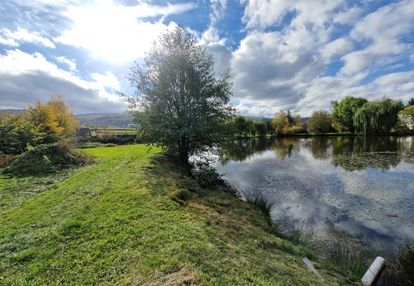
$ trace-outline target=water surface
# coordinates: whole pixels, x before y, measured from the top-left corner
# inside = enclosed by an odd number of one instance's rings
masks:
[[[414,239],[414,137],[382,137],[374,138],[352,137],[312,137],[310,138],[285,138],[274,140],[258,140],[240,141],[226,147],[216,167],[229,183],[239,191],[242,197],[253,197],[258,194],[271,206],[270,214],[273,221],[283,226],[286,231],[293,231],[299,228],[321,238],[326,237],[333,231],[339,231],[357,240],[373,254],[394,258],[399,246]]]

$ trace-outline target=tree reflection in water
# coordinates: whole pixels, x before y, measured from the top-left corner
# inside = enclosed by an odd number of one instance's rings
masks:
[[[350,137],[338,136],[321,136],[307,138],[289,137],[273,139],[267,138],[259,138],[247,140],[237,140],[223,147],[219,162],[224,165],[229,161],[243,162],[255,154],[260,154],[268,150],[272,150],[278,160],[284,160],[299,152],[301,148],[307,149],[315,159],[324,160],[331,159],[334,166],[339,166],[348,171],[359,170],[369,168],[373,168],[387,170],[398,165],[402,160],[406,163],[414,164],[414,139],[388,136],[374,137],[369,137],[355,136]]]

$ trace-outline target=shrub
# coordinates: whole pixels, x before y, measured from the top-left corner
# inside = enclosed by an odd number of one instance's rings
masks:
[[[288,128],[287,129],[285,133],[286,135],[290,135],[295,134],[305,133],[307,132],[305,128],[302,126],[292,126]]]
[[[76,151],[71,145],[66,142],[60,142],[58,143],[45,144],[30,148],[29,150],[20,155],[5,169],[5,173],[21,176],[35,175],[36,176],[55,172],[61,169],[73,166],[85,165],[93,160],[83,154]]]
[[[19,154],[25,151],[28,145],[36,145],[39,140],[40,136],[35,127],[27,118],[26,114],[18,114],[12,115],[6,114],[2,114],[0,117],[0,152],[7,154]]]
[[[170,193],[169,196],[172,200],[182,205],[186,203],[185,202],[190,200],[196,197],[197,195],[197,194],[186,189],[179,189],[181,190],[176,190]]]
[[[69,107],[64,102],[62,98],[55,96],[53,96],[46,105],[39,102],[33,107],[31,105],[28,109],[27,114],[28,119],[35,128],[37,132],[41,135],[39,139],[39,143],[51,143],[56,142],[63,138],[69,138],[74,136],[79,124],[78,120],[72,113]]]
[[[102,136],[93,137],[92,141],[104,144],[115,144],[120,145],[133,144],[142,143],[140,139],[136,135],[132,134],[124,134],[120,135]]]
[[[78,126],[78,121],[60,97],[53,97],[47,104],[38,103],[33,107],[29,107],[25,113],[12,115],[6,114],[0,115],[0,152],[7,154],[20,154],[26,151],[28,145],[35,146],[42,144],[56,142],[63,139],[68,139],[73,137]]]
[[[317,111],[312,114],[312,115],[310,119],[308,120],[307,124],[309,131],[316,133],[327,133],[332,131],[333,130],[331,118],[330,114],[326,111]]]
[[[222,186],[227,186],[226,182],[225,181],[222,177],[215,169],[215,168],[210,165],[210,163],[202,160],[201,161],[195,162],[191,171],[191,174],[194,179],[198,182],[200,186],[212,188]]]

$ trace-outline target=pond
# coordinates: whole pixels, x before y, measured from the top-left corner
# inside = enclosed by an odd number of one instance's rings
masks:
[[[330,137],[288,138],[239,141],[225,148],[215,168],[239,193],[242,198],[246,199],[260,196],[270,207],[270,215],[273,222],[282,226],[286,232],[301,231],[312,234],[316,238],[326,239],[333,233],[341,233],[357,241],[373,255],[380,255],[394,259],[400,246],[414,239],[414,137],[384,137],[375,138],[353,137]]]

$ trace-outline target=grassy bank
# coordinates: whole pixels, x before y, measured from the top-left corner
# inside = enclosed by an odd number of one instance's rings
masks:
[[[255,206],[242,202],[230,193],[203,189],[162,158],[157,149],[149,149],[143,145],[128,146],[87,149],[84,151],[97,159],[97,163],[57,177],[37,178],[16,178],[0,177],[1,198],[7,197],[7,203],[2,204],[0,210],[0,285],[199,285],[350,285],[350,281],[329,270],[319,269],[325,281],[320,280],[306,268],[301,257],[312,254],[306,248],[273,235],[263,213]],[[16,187],[24,183],[24,188]]]

